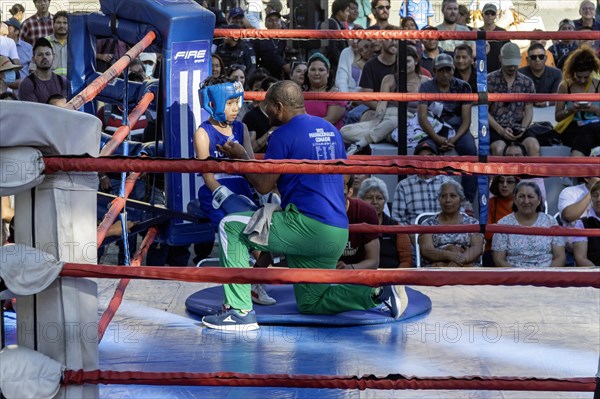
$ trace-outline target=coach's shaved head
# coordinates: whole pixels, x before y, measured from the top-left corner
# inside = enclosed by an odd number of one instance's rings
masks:
[[[272,84],[268,90],[265,97],[267,105],[266,111],[269,117],[270,122],[272,126],[279,126],[285,123],[297,115],[305,113],[304,104],[304,97],[303,92],[299,85],[290,80],[286,80]]]

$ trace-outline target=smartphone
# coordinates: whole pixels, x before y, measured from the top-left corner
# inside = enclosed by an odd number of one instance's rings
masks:
[[[590,104],[590,102],[586,101],[581,101],[577,102],[577,105],[582,106],[589,106]]]

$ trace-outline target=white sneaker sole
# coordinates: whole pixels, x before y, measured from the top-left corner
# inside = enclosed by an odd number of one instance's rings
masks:
[[[406,291],[405,285],[396,285],[391,288],[395,294],[392,300],[395,301],[395,306],[398,310],[398,314],[394,316],[393,315],[394,319],[399,319],[402,315],[406,309],[408,305],[408,297]]]
[[[277,303],[276,300],[273,299],[272,301],[261,301],[260,299],[253,296],[251,297],[253,303],[266,306],[274,305]]]
[[[228,331],[241,332],[258,330],[261,327],[257,323],[241,324],[236,324],[218,325],[207,322],[202,318],[202,324],[208,328],[224,331]]]

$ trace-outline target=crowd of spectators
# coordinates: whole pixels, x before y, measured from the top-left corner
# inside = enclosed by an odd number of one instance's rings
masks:
[[[398,92],[398,69],[406,70],[408,92],[433,93],[477,93],[474,42],[461,40],[408,40],[406,65],[397,65],[398,44],[393,40],[322,40],[315,46],[293,47],[284,39],[236,39],[228,37],[213,43],[211,76],[239,81],[249,91],[266,91],[271,84],[282,79],[291,79],[308,92]],[[61,11],[52,15],[49,11],[50,0],[34,0],[36,13],[24,20],[24,8],[17,4],[10,10],[12,16],[0,26],[0,98],[48,103],[66,98],[68,14]],[[550,45],[544,40],[532,40],[524,51],[511,41],[488,41],[487,50],[488,92],[493,93],[600,93],[599,43],[587,40],[557,40]],[[542,145],[533,121],[534,108],[555,107],[555,139],[570,148],[572,156],[591,156],[600,144],[600,102],[560,101],[555,102],[491,102],[489,110],[492,155],[538,156]],[[412,224],[422,212],[439,212],[427,224],[478,223],[472,212],[477,195],[476,177],[464,175],[456,180],[445,176],[414,175],[400,181],[391,197],[375,177],[368,178],[356,191],[374,208],[378,225]],[[411,0],[396,11],[389,0],[334,0],[329,18],[318,22],[316,29],[343,30],[349,29],[396,30],[469,31],[472,14],[480,15],[484,23],[479,29],[488,32],[505,30],[497,24],[502,10],[494,3],[484,3],[475,11],[453,0],[443,0],[438,25],[429,0]],[[487,236],[471,235],[421,235],[421,254],[415,253],[415,238],[401,235],[391,237],[379,236],[382,243],[380,267],[411,267],[416,256],[423,256],[424,264],[470,266],[479,264],[525,266],[528,261],[520,249],[530,244],[506,235]],[[477,132],[470,131],[472,103],[456,101],[420,101],[408,104],[408,147],[416,155],[436,156],[455,152],[461,155],[477,155]],[[317,99],[305,102],[307,112],[331,122],[340,130],[347,146],[347,154],[368,154],[374,143],[397,143],[398,103],[382,101],[334,101]],[[499,176],[491,180],[490,223],[552,226],[556,218],[543,216],[546,193],[542,179],[520,181],[516,176]],[[216,15],[215,27],[281,29],[292,28],[293,14],[285,15],[282,4],[276,0],[255,8],[221,10],[205,0],[198,2]],[[590,240],[584,257],[581,241],[567,240],[566,256],[562,256],[563,241],[551,238],[542,249],[550,265],[597,262],[597,240]],[[247,125],[253,151],[265,152],[271,128],[260,102],[246,101],[237,117]],[[572,212],[569,204],[559,207],[558,222],[583,228],[593,225],[598,217],[593,205],[592,181],[579,184],[578,212]],[[580,20],[561,20],[557,30],[600,30],[594,2],[583,0],[579,6]],[[98,40],[96,56],[97,70],[103,71],[127,51],[128,44],[113,38]],[[159,77],[161,55],[145,53],[131,63],[130,76],[135,82]],[[118,107],[111,107],[98,114],[107,133],[111,134],[120,116]],[[389,23],[391,12],[399,12],[402,17],[399,27]],[[413,253],[409,262],[400,251],[401,246]],[[142,139],[146,121],[138,127]]]

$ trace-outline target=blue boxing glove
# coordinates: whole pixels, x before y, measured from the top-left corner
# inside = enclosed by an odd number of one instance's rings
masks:
[[[236,195],[231,190],[224,186],[220,186],[212,193],[212,204],[213,208],[222,210],[226,214],[249,211],[256,211],[257,207],[250,199],[242,195]]]

